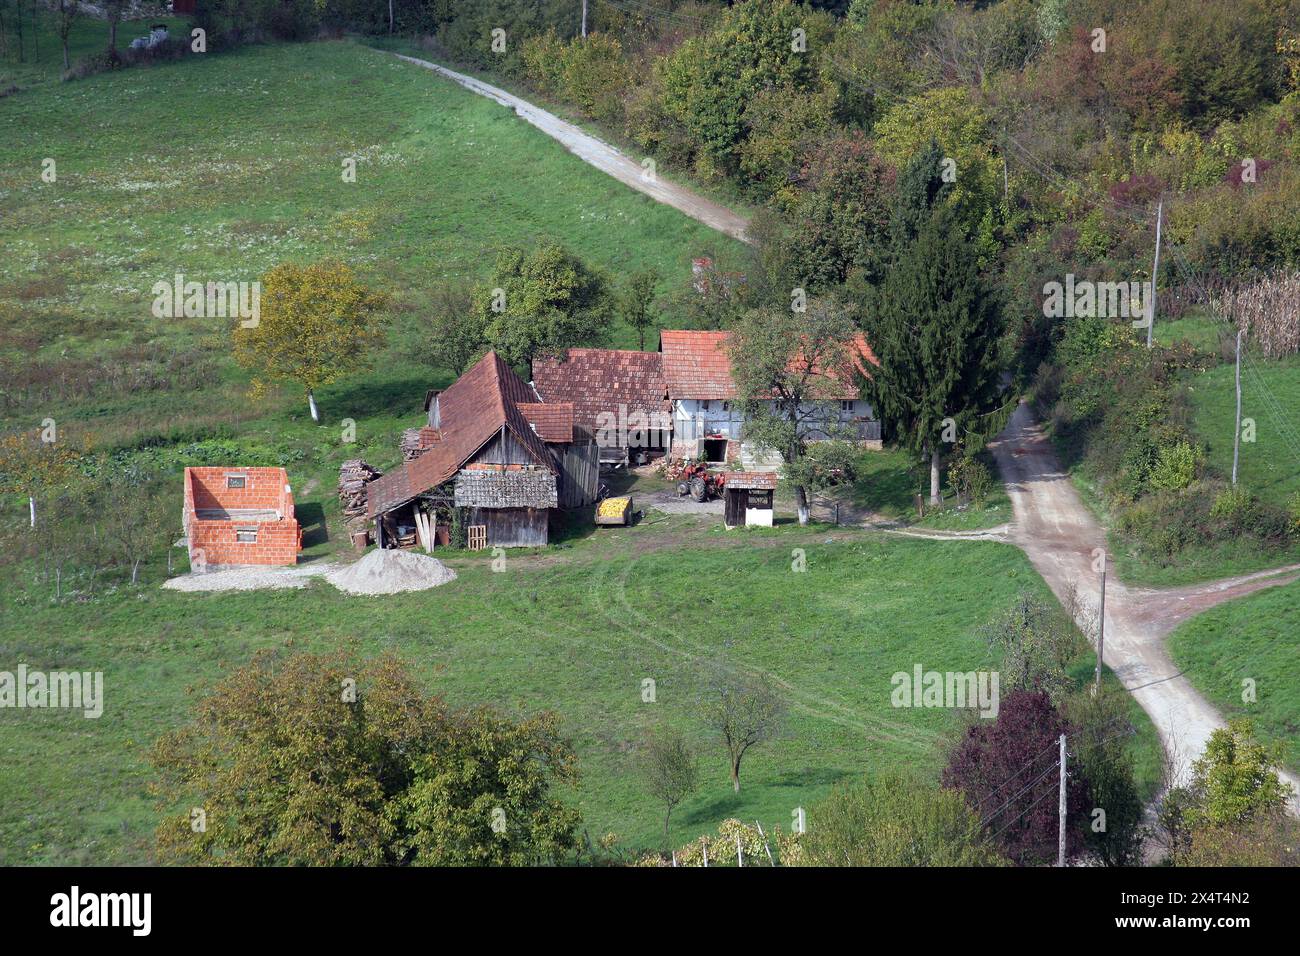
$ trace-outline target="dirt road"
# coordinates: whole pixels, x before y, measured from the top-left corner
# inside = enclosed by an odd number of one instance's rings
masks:
[[[1300,578],[1299,565],[1196,586],[1166,590],[1128,588],[1108,570],[1106,602],[1104,660],[1152,719],[1181,780],[1186,780],[1191,762],[1203,752],[1211,732],[1225,721],[1182,675],[1167,653],[1164,638],[1179,624],[1199,612],[1266,587],[1289,583]],[[1099,575],[1093,570],[1094,550],[1105,546],[1105,533],[1082,502],[1027,405],[1021,404],[996,442],[990,443],[1015,510],[1009,540],[1022,548],[1059,599],[1065,600],[1073,584],[1096,615]],[[1300,781],[1288,773],[1285,777],[1300,795]],[[1299,796],[1291,806],[1300,813]]]
[[[401,54],[394,54],[401,59],[437,73],[480,95],[487,97],[514,110],[518,116],[560,142],[572,153],[591,165],[657,201],[673,207],[710,227],[742,241],[747,241],[748,220],[729,209],[680,186],[648,173],[636,159],[533,104],[496,87],[429,61]]]

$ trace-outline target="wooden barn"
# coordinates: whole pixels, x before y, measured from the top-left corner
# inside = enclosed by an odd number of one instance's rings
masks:
[[[408,462],[366,485],[368,517],[375,522],[376,538],[381,547],[401,547],[443,540],[454,515],[465,525],[471,547],[539,546],[548,543],[550,521],[557,509],[581,507],[595,501],[600,452],[591,433],[575,423],[572,403],[546,403],[492,351],[443,392],[430,391],[425,400],[426,420]]]

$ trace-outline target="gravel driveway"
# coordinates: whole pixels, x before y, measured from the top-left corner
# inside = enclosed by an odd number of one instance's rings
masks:
[[[1181,673],[1168,655],[1164,640],[1173,628],[1198,612],[1263,588],[1296,581],[1300,565],[1190,587],[1162,590],[1128,588],[1108,572],[1106,603],[1104,660],[1151,718],[1182,782],[1189,778],[1191,762],[1203,753],[1211,733],[1226,722]],[[1015,511],[1009,539],[1024,551],[1059,599],[1065,600],[1071,586],[1076,584],[1095,617],[1100,576],[1092,570],[1093,549],[1106,547],[1105,533],[1083,503],[1026,404],[1021,404],[998,439],[990,443]],[[1283,776],[1300,793],[1300,780],[1286,772]],[[1299,795],[1292,803],[1293,812],[1300,812]]]

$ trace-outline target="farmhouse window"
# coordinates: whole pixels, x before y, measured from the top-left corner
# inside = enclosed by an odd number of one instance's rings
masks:
[[[256,543],[257,539],[257,529],[236,529],[236,543]]]
[[[856,403],[852,400],[841,400],[841,412],[852,414],[855,410]]]
[[[244,489],[246,485],[246,475],[226,475],[226,485],[227,489]]]

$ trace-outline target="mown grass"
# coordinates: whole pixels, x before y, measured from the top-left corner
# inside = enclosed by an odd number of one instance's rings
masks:
[[[835,496],[888,521],[904,523],[927,529],[951,531],[978,530],[1004,524],[1013,518],[1011,505],[995,463],[986,451],[978,457],[988,468],[992,481],[990,493],[979,505],[959,506],[955,497],[945,485],[943,489],[945,501],[942,510],[930,510],[922,517],[918,512],[915,495],[922,494],[928,503],[929,489],[928,464],[918,462],[904,450],[893,447],[867,453],[860,459],[857,478],[851,487],[837,492]]]
[[[1300,582],[1268,589],[1202,613],[1177,628],[1168,638],[1171,656],[1191,681],[1226,717],[1250,716],[1261,738],[1282,743],[1287,767],[1300,772],[1300,645],[1296,640],[1296,622],[1300,620]],[[1255,701],[1243,700],[1247,680],[1254,683]]]
[[[856,530],[793,527],[731,532],[692,517],[673,517],[627,529],[581,530],[559,547],[509,555],[503,574],[478,556],[448,557],[461,577],[435,591],[376,598],[347,597],[321,581],[304,591],[197,594],[126,588],[92,602],[53,604],[36,592],[6,605],[0,617],[0,658],[38,669],[101,670],[105,675],[107,707],[98,721],[53,711],[0,711],[0,863],[118,863],[147,861],[155,814],[147,794],[149,748],[158,735],[184,721],[196,695],[264,647],[286,652],[330,648],[355,639],[364,655],[395,649],[429,688],[456,703],[490,702],[512,711],[558,710],[579,754],[584,778],[574,798],[592,835],[615,832],[627,848],[653,847],[659,842],[660,813],[639,782],[635,753],[646,731],[661,725],[679,726],[702,754],[702,787],[674,815],[673,840],[681,843],[731,816],[789,828],[792,810],[822,798],[836,782],[903,768],[937,778],[942,741],[961,724],[952,710],[894,709],[889,702],[891,674],[920,665],[935,670],[990,670],[998,663],[976,630],[1024,589],[1046,597],[1045,586],[1019,551],[999,544],[915,541]],[[697,718],[705,664],[719,654],[748,672],[769,674],[782,685],[792,707],[785,735],[754,750],[743,765],[741,794],[732,794],[722,748]],[[1153,766],[1154,734],[1134,705],[1140,767]],[[642,702],[643,679],[656,681],[656,702]],[[793,571],[794,548],[804,549],[807,571]],[[1080,661],[1081,682],[1091,674],[1091,661]]]

